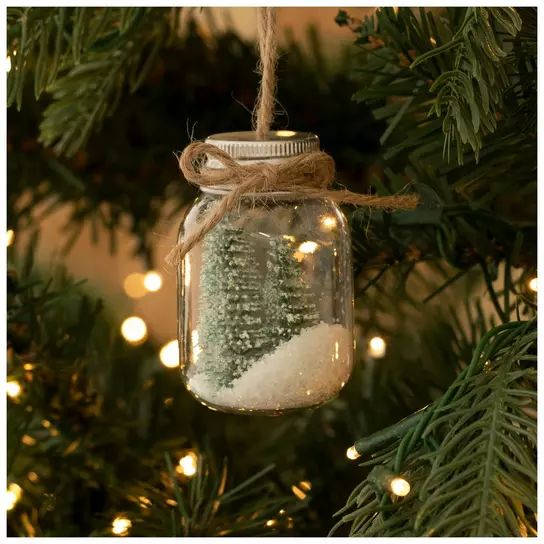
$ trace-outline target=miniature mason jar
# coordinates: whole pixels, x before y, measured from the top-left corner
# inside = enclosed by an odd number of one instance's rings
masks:
[[[246,195],[240,204],[187,253],[178,268],[178,327],[182,374],[186,387],[200,402],[213,409],[232,412],[277,414],[296,408],[317,406],[334,397],[348,381],[353,363],[353,292],[350,237],[346,218],[334,202],[321,198],[301,198],[289,191]],[[205,141],[223,150],[239,163],[258,162],[278,162],[305,152],[319,150],[319,138],[311,133],[272,131],[266,140],[257,140],[254,132],[238,132],[213,135]],[[224,187],[205,187],[186,215],[179,232],[180,241],[229,190]],[[221,164],[209,158],[207,168],[220,168]]]

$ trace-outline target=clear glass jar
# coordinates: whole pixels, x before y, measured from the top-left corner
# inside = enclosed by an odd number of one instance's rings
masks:
[[[178,325],[182,375],[187,388],[198,400],[210,408],[232,412],[279,414],[291,409],[317,406],[334,397],[348,380],[353,365],[353,292],[350,237],[346,219],[337,204],[325,199],[300,199],[289,193],[261,193],[248,196],[186,255],[178,269]],[[253,132],[229,133],[211,136],[207,141],[225,150],[236,160],[274,161],[320,147],[316,135],[286,131],[271,132],[268,141],[256,141]],[[201,193],[180,226],[180,240],[226,192],[220,188]]]

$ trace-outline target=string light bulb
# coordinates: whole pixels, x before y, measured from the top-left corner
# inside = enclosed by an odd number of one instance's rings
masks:
[[[532,291],[536,293],[537,293],[538,283],[538,278],[536,277],[531,278],[528,283],[528,288]]]
[[[391,480],[389,485],[392,493],[400,497],[404,497],[410,493],[411,489],[410,483],[402,477],[396,477]]]
[[[195,475],[197,471],[198,461],[198,456],[194,451],[190,451],[179,459],[178,466],[176,469],[179,473],[183,474],[184,476],[191,477]]]
[[[385,356],[387,346],[385,341],[382,337],[376,336],[371,338],[368,345],[368,355],[376,359],[381,358]]]
[[[117,516],[112,522],[112,533],[117,536],[124,536],[128,535],[129,531],[132,526],[132,522],[129,518],[122,516]]]
[[[351,460],[355,460],[360,457],[360,455],[357,451],[355,447],[356,446],[350,446],[346,451],[346,457]]]
[[[174,368],[179,366],[179,351],[178,344],[177,340],[171,340],[162,347],[159,354],[160,359],[162,364],[168,368]]]
[[[11,60],[11,57],[8,55],[6,58],[6,70],[8,74],[11,70],[12,66]]]
[[[8,396],[13,399],[18,397],[21,393],[22,392],[22,388],[19,382],[15,380],[11,380],[6,383],[6,390],[7,396]]]
[[[161,289],[163,281],[161,274],[156,271],[148,271],[145,275],[143,280],[144,286],[148,292],[156,292]]]
[[[147,328],[146,324],[142,318],[135,316],[131,316],[123,321],[121,328],[121,333],[122,335],[128,343],[135,345],[141,344],[147,337]]]
[[[306,241],[302,243],[298,246],[298,251],[304,254],[312,254],[317,250],[318,246],[318,244],[314,241]]]
[[[22,488],[18,484],[14,483],[9,483],[6,493],[6,510],[8,511],[12,510],[20,499],[22,495]]]
[[[15,237],[15,233],[13,229],[8,229],[6,233],[6,241],[7,247],[11,246],[13,244]]]
[[[123,287],[126,294],[131,298],[137,299],[141,298],[147,294],[147,290],[144,284],[145,275],[141,273],[130,273],[125,279],[123,283]]]

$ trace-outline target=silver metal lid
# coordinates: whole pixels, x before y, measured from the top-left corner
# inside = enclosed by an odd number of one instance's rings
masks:
[[[269,131],[266,139],[260,140],[256,139],[256,132],[251,131],[231,132],[215,134],[208,137],[205,142],[215,146],[228,153],[234,160],[250,160],[254,161],[286,158],[312,151],[318,151],[320,148],[318,136],[312,133],[287,130]]]

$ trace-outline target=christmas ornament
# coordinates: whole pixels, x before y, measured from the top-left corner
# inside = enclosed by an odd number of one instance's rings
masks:
[[[337,203],[341,202],[387,209],[409,208],[416,206],[416,196],[378,197],[328,189],[334,178],[334,160],[319,149],[319,138],[314,134],[284,130],[271,131],[276,80],[275,69],[277,54],[273,8],[260,8],[259,40],[262,76],[255,116],[256,131],[217,134],[188,146],[180,156],[180,167],[187,181],[200,186],[202,193],[181,223],[178,243],[166,260],[177,268],[178,286],[178,326],[182,375],[188,390],[206,406],[226,411],[277,414],[295,408],[316,406],[334,397],[349,379],[353,360],[353,296],[350,236],[346,220]]]

